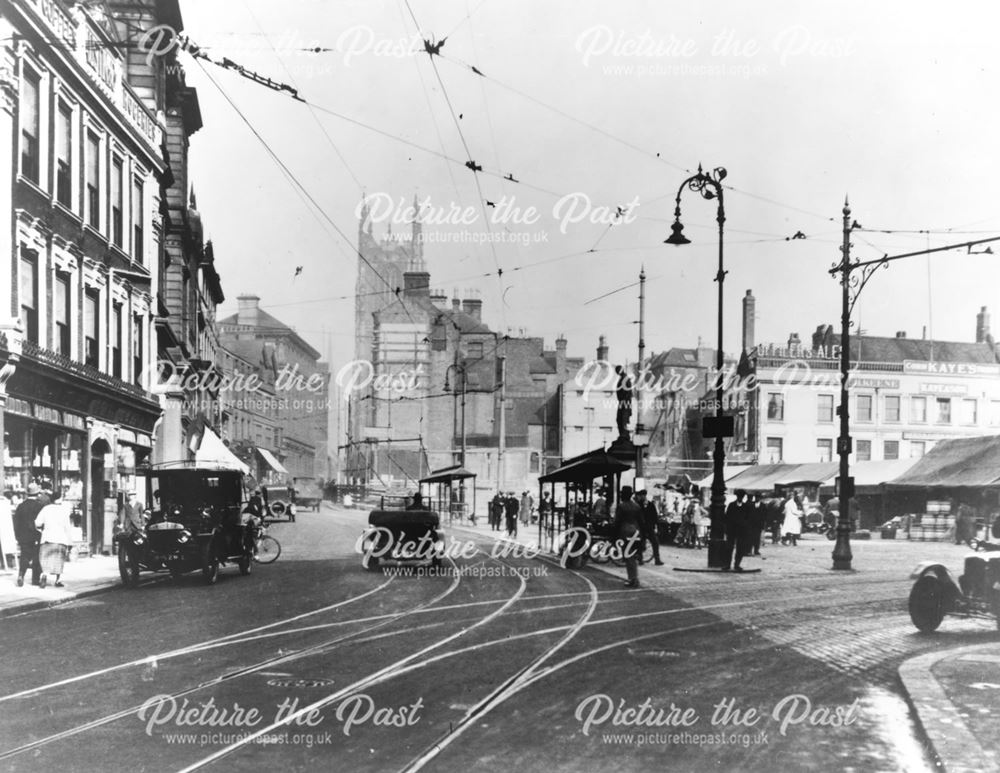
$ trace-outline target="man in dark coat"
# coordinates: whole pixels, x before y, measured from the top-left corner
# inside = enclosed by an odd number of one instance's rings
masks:
[[[41,569],[39,561],[39,544],[40,534],[35,525],[36,518],[44,505],[39,497],[40,487],[33,483],[28,486],[26,499],[18,505],[13,516],[15,538],[19,546],[20,556],[16,583],[18,587],[23,586],[25,573],[30,566],[32,571],[32,585],[39,585],[41,576]]]
[[[519,510],[519,502],[513,493],[509,493],[505,501],[506,517],[506,527],[508,536],[517,537],[517,518]]]
[[[504,510],[504,501],[499,490],[490,503],[490,521],[491,530],[496,531],[500,531]]]
[[[645,553],[645,545],[647,541],[651,543],[655,566],[663,565],[660,555],[658,534],[657,530],[658,524],[658,515],[655,504],[647,500],[647,490],[636,491],[635,497],[642,513],[643,529],[643,539],[640,557]]]
[[[749,525],[748,524],[749,516],[746,491],[740,489],[735,492],[736,500],[730,503],[726,509],[725,517],[726,554],[723,571],[729,571],[731,560],[733,571],[742,572],[741,561],[747,551]]]
[[[628,587],[638,587],[638,552],[641,547],[641,539],[643,531],[642,513],[639,506],[632,499],[633,489],[628,486],[623,486],[620,492],[620,500],[615,512],[613,525],[615,534],[622,543],[628,580],[624,583]]]

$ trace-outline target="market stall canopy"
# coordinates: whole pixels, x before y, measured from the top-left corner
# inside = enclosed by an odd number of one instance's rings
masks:
[[[458,480],[462,480],[470,478],[475,478],[476,474],[471,472],[460,465],[449,467],[430,472],[431,474],[419,480],[420,484],[429,483],[449,483]]]
[[[538,478],[540,483],[579,483],[588,482],[598,478],[622,472],[631,469],[630,465],[615,459],[603,452],[587,454],[569,461],[565,464],[549,473]]]
[[[887,487],[895,489],[910,488],[1000,488],[1000,436],[988,436],[940,441],[905,473],[887,483]]]
[[[256,449],[267,465],[270,467],[276,472],[283,475],[289,475],[288,471],[269,450],[259,447]]]
[[[734,466],[732,467],[725,467],[723,473],[723,477],[728,487],[728,482],[749,469],[751,467],[743,466]],[[692,483],[700,488],[710,487],[714,478],[714,471],[708,473],[706,476]]]
[[[787,486],[812,484],[819,485],[837,475],[840,465],[836,462],[823,462],[819,463],[807,463],[795,465],[790,465],[788,470],[777,475],[774,484]]]
[[[245,474],[249,474],[249,467],[232,453],[210,427],[205,426],[201,437],[201,441],[195,453],[195,462],[199,464],[212,465],[222,469],[228,469],[239,470]]]
[[[877,494],[882,485],[899,477],[912,468],[919,460],[915,458],[892,460],[876,460],[856,462],[850,465],[850,475],[854,478],[856,494]],[[839,468],[826,480],[821,484],[823,489],[832,489],[839,474]]]
[[[734,489],[742,489],[748,491],[772,491],[779,478],[786,476],[801,465],[774,463],[775,464],[756,465],[745,469],[733,477],[727,480],[727,488]]]

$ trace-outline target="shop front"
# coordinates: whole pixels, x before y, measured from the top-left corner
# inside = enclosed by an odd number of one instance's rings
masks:
[[[17,367],[7,383],[7,395],[0,424],[3,428],[3,453],[0,473],[5,491],[21,499],[32,482],[49,491],[59,490],[72,509],[81,540],[92,553],[110,553],[112,545],[112,531],[123,493],[129,490],[142,490],[137,477],[152,448],[152,430],[160,412],[158,404],[139,388],[26,342]]]

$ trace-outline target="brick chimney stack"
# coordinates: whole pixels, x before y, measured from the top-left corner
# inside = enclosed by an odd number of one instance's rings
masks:
[[[990,316],[986,306],[982,306],[981,311],[977,314],[976,323],[976,343],[987,343],[991,333],[990,328]]]
[[[408,298],[430,297],[430,274],[425,271],[408,271],[403,274],[403,295]]]
[[[748,289],[743,300],[742,341],[743,351],[751,351],[755,345],[755,299],[752,294],[752,290]]]
[[[608,357],[608,347],[606,343],[606,338],[604,335],[600,335],[597,350],[597,360],[602,361],[607,361]]]
[[[259,303],[260,297],[253,294],[244,294],[237,297],[238,305],[237,325],[256,327],[259,325]]]

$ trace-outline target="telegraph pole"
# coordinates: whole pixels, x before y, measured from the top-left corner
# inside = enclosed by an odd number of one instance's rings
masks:
[[[642,419],[642,394],[640,388],[643,380],[645,347],[644,334],[645,286],[646,274],[642,266],[639,277],[639,327],[638,358],[635,388],[636,423],[634,435],[636,458],[636,470],[635,475],[636,479],[644,478],[643,460],[644,454],[643,438],[644,432],[644,427]]]
[[[850,511],[853,494],[853,481],[850,477],[849,456],[852,450],[852,443],[849,426],[849,392],[848,385],[850,361],[850,275],[851,271],[850,252],[851,211],[846,196],[843,211],[843,237],[841,271],[842,296],[841,365],[841,383],[839,412],[840,422],[840,435],[838,439],[839,467],[839,516],[836,528],[836,543],[832,554],[834,570],[851,570],[853,557],[850,545]]]
[[[498,424],[499,428],[498,449],[498,490],[502,490],[504,483],[504,460],[506,427],[505,406],[506,357],[502,355],[498,358],[499,366],[500,385],[499,396],[499,419]]]

